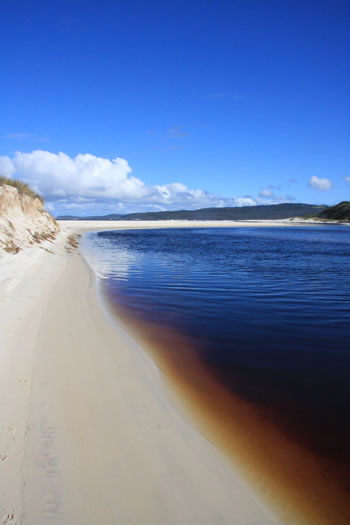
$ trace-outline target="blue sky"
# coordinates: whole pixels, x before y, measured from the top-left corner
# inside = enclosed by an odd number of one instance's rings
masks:
[[[26,180],[44,195],[53,213],[85,214],[281,202],[290,201],[333,204],[350,197],[349,133],[350,129],[350,4],[348,0],[314,1],[282,0],[180,1],[48,1],[2,0],[0,23],[1,110],[0,127],[0,171],[6,175]]]

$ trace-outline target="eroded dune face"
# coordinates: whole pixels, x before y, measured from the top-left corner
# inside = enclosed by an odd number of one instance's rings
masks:
[[[0,185],[0,256],[2,252],[15,253],[24,248],[48,239],[53,239],[59,230],[59,226],[49,212],[46,211],[41,200],[19,192],[17,188],[6,185]]]

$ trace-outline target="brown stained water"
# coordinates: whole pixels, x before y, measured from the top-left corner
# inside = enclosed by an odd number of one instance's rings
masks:
[[[350,523],[349,483],[350,477],[350,427],[348,415],[350,358],[348,349],[350,284],[349,260],[350,250],[350,229],[320,227],[313,229],[278,229],[200,230],[105,232],[89,236],[84,243],[88,258],[98,274],[103,275],[103,290],[111,306],[150,351],[159,366],[165,373],[204,435],[229,454],[235,464],[268,501],[273,502],[286,523]]]

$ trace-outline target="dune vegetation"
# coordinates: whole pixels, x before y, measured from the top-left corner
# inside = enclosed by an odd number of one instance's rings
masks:
[[[42,202],[43,202],[43,198],[36,192],[31,189],[30,186],[23,182],[17,179],[8,178],[1,175],[0,176],[0,186],[6,185],[14,187],[22,194],[25,194],[33,198],[37,198]]]

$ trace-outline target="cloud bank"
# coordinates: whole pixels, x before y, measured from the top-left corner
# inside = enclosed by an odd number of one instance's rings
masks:
[[[327,191],[332,188],[332,184],[330,180],[326,178],[319,178],[315,176],[312,176],[309,180],[309,186],[314,189],[321,191]]]
[[[259,198],[255,198],[251,196],[224,198],[201,189],[191,189],[179,181],[163,185],[147,185],[140,179],[132,175],[132,170],[127,161],[121,158],[109,159],[88,154],[78,154],[73,158],[62,152],[57,154],[41,150],[35,150],[30,153],[16,152],[13,157],[0,156],[0,173],[8,177],[14,176],[30,184],[32,188],[43,196],[49,209],[56,214],[89,214],[126,213],[133,211],[183,209],[193,209],[205,207],[239,206],[254,205],[261,202]],[[264,204],[270,196],[266,192],[263,196]],[[277,202],[283,202],[282,198],[278,197]]]

